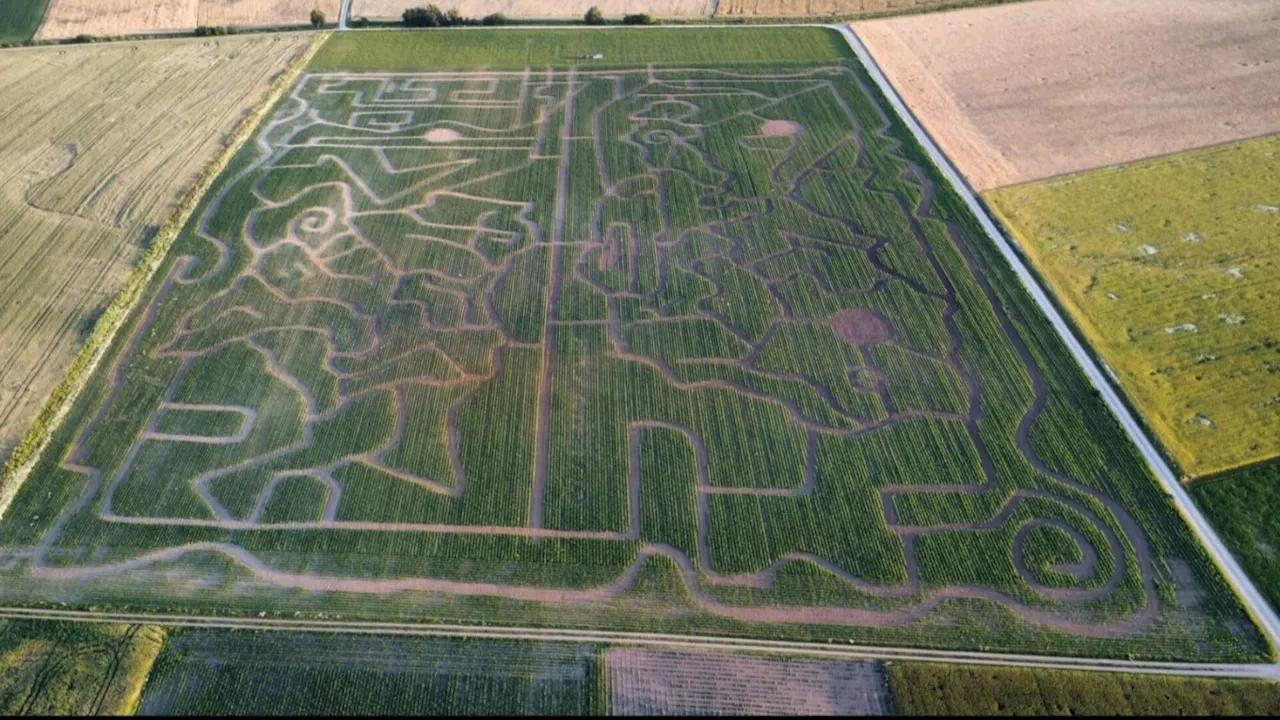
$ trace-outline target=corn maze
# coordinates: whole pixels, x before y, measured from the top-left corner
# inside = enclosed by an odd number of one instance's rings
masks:
[[[431,616],[422,598],[448,598],[454,617],[638,627],[716,627],[950,645],[1204,657],[1254,657],[1265,650],[1255,628],[1027,300],[993,287],[989,250],[931,173],[912,160],[858,66],[597,69],[587,66],[505,72],[307,73],[213,190],[44,459],[0,521],[0,569],[9,588],[58,586],[61,596],[125,603],[139,591],[159,605],[304,610],[335,607],[366,616]],[[679,580],[658,602],[628,600],[657,576]]]

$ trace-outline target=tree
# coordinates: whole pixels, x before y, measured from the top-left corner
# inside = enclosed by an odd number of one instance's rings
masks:
[[[502,26],[507,24],[507,19],[505,15],[501,13],[494,13],[484,17],[481,22],[486,26]]]
[[[584,22],[588,25],[603,25],[605,20],[601,11],[598,6],[593,6],[584,14]]]
[[[465,23],[465,19],[457,8],[453,8],[448,11],[445,17],[445,21],[443,24],[446,26],[461,26]]]
[[[313,9],[310,14],[310,22],[314,27],[319,28],[323,26],[327,22],[327,18],[324,12],[318,9]]]
[[[403,23],[410,27],[439,27],[445,23],[445,16],[436,5],[429,5],[425,7],[408,8],[402,14]]]
[[[626,14],[623,19],[623,24],[630,25],[654,25],[658,23],[657,19],[650,13]]]

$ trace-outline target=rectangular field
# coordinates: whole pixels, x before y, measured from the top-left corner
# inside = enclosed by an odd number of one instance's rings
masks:
[[[55,596],[75,605],[642,629],[1114,656],[1254,660],[1273,653],[1058,341],[956,196],[939,180],[857,63],[834,51],[839,36],[814,28],[781,32],[720,29],[718,43],[690,51],[690,30],[609,31],[598,36],[646,63],[612,68],[566,59],[553,31],[350,33],[334,38],[216,184],[37,469],[0,522],[0,600],[17,603]],[[467,70],[481,40],[449,57],[457,38],[481,38],[503,64],[518,56],[546,58],[519,70]],[[745,62],[775,48],[792,63]],[[750,55],[744,38],[765,38]]]
[[[70,38],[83,34],[105,36],[193,30],[198,26],[225,26],[246,27],[308,24],[312,8],[323,10],[331,22],[337,22],[342,0],[47,0],[48,9],[36,35],[38,39]]]
[[[305,49],[311,38],[302,34],[252,38],[221,38],[217,43],[194,40],[11,50],[0,53],[0,289],[0,459],[7,458],[84,342],[98,316],[200,170],[222,149],[225,136],[266,93],[269,81]]]
[[[457,9],[464,17],[481,18],[492,13],[501,13],[513,19],[556,20],[581,20],[589,7],[599,7],[606,19],[616,20],[627,14],[647,12],[661,18],[705,18],[711,15],[716,4],[711,0],[452,0],[436,4],[443,10]],[[405,9],[425,5],[417,0],[353,0],[350,14],[352,18],[366,17],[376,20],[399,20]]]
[[[899,94],[974,189],[981,191],[1280,131],[1280,97],[1275,90],[1275,59],[1280,56],[1280,18],[1270,0],[1046,0],[855,23],[854,28]]]
[[[1198,478],[1280,456],[1280,255],[1280,135],[990,192],[985,196],[1049,284],[1186,474]]]
[[[40,24],[49,0],[0,0],[0,44],[15,43],[21,43],[31,40]]]

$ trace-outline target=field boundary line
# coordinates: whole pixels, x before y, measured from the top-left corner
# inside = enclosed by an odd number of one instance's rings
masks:
[[[934,163],[978,220],[984,230],[1036,303],[1089,381],[1099,392],[1115,418],[1142,455],[1167,494],[1171,496],[1177,508],[1258,624],[1273,650],[1280,648],[1280,619],[1239,565],[1195,504],[1093,357],[1074,334],[1051,299],[957,171],[903,102],[868,50],[849,26],[828,26],[842,34],[886,98]]]
[[[0,471],[0,520],[43,456],[44,451],[87,385],[101,360],[113,346],[116,335],[130,320],[138,305],[147,294],[152,278],[168,257],[169,252],[206,195],[226,167],[254,133],[261,121],[301,74],[330,34],[323,31],[300,53],[270,85],[265,96],[229,133],[222,149],[199,173],[195,181],[183,194],[169,217],[155,237],[149,251],[142,257],[93,329],[89,342],[80,351],[59,383],[50,394],[50,398]]]
[[[752,653],[832,659],[925,662],[1144,674],[1280,680],[1280,664],[1190,663],[1050,656],[870,646],[864,645],[741,638],[723,636],[506,626],[489,626],[369,621],[308,620],[137,613],[120,613],[28,608],[0,608],[0,618],[102,623],[148,624],[191,629],[214,629],[428,637],[456,637],[476,639],[584,643]]]

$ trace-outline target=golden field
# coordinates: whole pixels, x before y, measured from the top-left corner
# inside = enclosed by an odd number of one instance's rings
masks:
[[[44,19],[36,35],[37,40],[74,37],[81,34],[100,36],[171,31],[192,31],[197,25],[246,27],[278,25],[300,25],[308,23],[310,11],[315,7],[325,12],[330,22],[336,23],[342,0],[167,0],[158,3],[141,0],[50,0]]]
[[[88,335],[95,317],[108,303],[158,226],[162,225],[193,178],[222,148],[225,135],[265,96],[270,80],[309,46],[311,33],[208,40],[182,40],[22,49],[0,52],[0,234],[5,252],[0,257],[0,457],[6,456],[35,416]]]
[[[1031,259],[1186,474],[1194,479],[1280,456],[1280,136],[1271,136],[984,193],[986,199]]]

